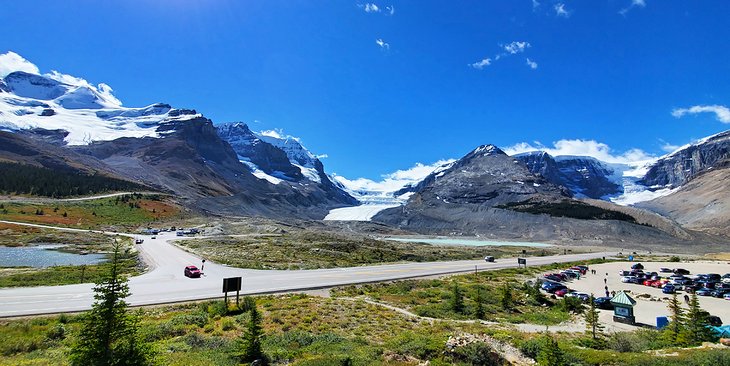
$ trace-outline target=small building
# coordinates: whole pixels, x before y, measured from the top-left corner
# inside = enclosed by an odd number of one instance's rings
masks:
[[[610,301],[614,308],[614,321],[632,325],[635,324],[635,318],[633,308],[636,304],[636,301],[623,291],[619,291]]]

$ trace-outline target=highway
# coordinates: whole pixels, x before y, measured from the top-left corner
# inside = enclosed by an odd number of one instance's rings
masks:
[[[144,239],[144,243],[137,246],[142,259],[148,264],[150,269],[147,273],[129,279],[131,295],[126,301],[133,306],[160,304],[216,298],[222,298],[222,279],[228,277],[243,276],[242,294],[259,294],[324,288],[342,285],[385,281],[472,271],[477,267],[479,271],[516,267],[517,259],[498,259],[494,264],[478,260],[389,264],[342,268],[310,270],[259,270],[234,268],[206,261],[201,278],[190,279],[182,275],[185,265],[195,265],[201,267],[202,259],[173,245],[173,240],[184,240],[170,232],[162,232],[154,239],[144,235],[121,234]],[[89,309],[93,301],[93,284],[79,284],[73,285],[0,289],[0,317],[9,317],[82,311]],[[528,265],[536,265],[585,260],[615,255],[615,253],[603,252],[527,258]],[[59,229],[51,226],[26,224],[32,226]],[[8,223],[21,224],[13,222],[1,221]],[[75,229],[60,229],[74,231]]]

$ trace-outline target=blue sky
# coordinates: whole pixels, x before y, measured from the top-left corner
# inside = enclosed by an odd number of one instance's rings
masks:
[[[143,106],[157,101],[199,110],[216,123],[244,120],[255,130],[280,129],[299,138],[313,153],[329,155],[323,160],[328,171],[349,177],[379,178],[383,174],[446,158],[459,158],[480,144],[492,143],[505,148],[521,143],[550,147],[557,141],[570,152],[594,149],[620,160],[625,152],[634,149],[657,156],[677,145],[728,129],[730,96],[730,29],[727,25],[730,3],[723,1],[700,2],[643,0],[568,1],[528,0],[492,1],[231,1],[197,0],[75,1],[69,2],[24,0],[3,3],[0,52],[12,50],[36,64],[44,72],[54,70],[110,85],[126,106]]]

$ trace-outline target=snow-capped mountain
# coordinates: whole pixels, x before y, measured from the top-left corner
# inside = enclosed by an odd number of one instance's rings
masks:
[[[176,109],[167,104],[159,103],[140,108],[123,107],[106,84],[93,85],[83,79],[55,72],[48,73],[17,71],[4,67],[7,73],[0,81],[0,133],[8,143],[0,147],[0,159],[50,168],[48,156],[54,156],[54,162],[61,161],[86,174],[100,173],[126,179],[150,188],[173,193],[196,209],[212,212],[287,217],[322,218],[331,208],[357,204],[356,200],[330,182],[320,161],[294,140],[280,140],[251,134],[246,126],[232,126],[228,134],[235,149],[219,135],[211,120],[191,109]],[[27,151],[33,154],[31,158],[18,155],[10,147],[36,145]]]
[[[219,136],[231,145],[241,163],[245,164],[253,175],[272,184],[277,185],[285,184],[296,190],[315,189],[328,198],[345,205],[353,205],[359,203],[329,179],[320,160],[310,152],[294,137],[282,137],[278,134],[274,135],[270,132],[255,133],[244,123],[228,123],[216,126]]]
[[[63,130],[68,132],[62,141],[69,145],[84,145],[97,141],[108,141],[123,137],[159,137],[163,134],[157,129],[161,124],[201,117],[193,111],[173,109],[170,105],[159,103],[140,108],[125,108],[112,94],[112,89],[105,84],[100,84],[96,87],[81,79],[58,73],[39,75],[18,71],[5,76],[0,94],[0,129],[12,131],[35,129],[54,130]]]

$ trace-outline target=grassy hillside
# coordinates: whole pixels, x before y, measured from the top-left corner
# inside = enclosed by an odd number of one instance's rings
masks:
[[[5,220],[81,228],[94,228],[102,226],[114,226],[118,227],[135,226],[178,217],[181,211],[180,207],[156,195],[131,194],[123,196],[85,201],[60,201],[53,203],[32,203],[8,201],[0,201],[0,219]]]

